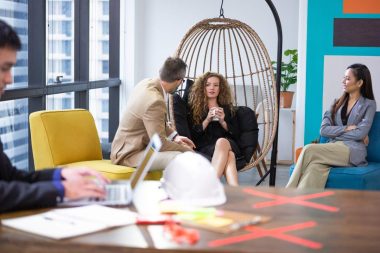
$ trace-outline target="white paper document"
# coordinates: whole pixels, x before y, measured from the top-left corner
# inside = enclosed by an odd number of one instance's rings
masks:
[[[136,223],[137,214],[128,210],[112,208],[98,205],[88,205],[90,206],[77,207],[73,208],[57,209],[43,213],[34,215],[17,218],[7,219],[2,220],[2,225],[28,232],[55,239],[62,239],[81,235],[98,231],[112,227],[128,225]]]

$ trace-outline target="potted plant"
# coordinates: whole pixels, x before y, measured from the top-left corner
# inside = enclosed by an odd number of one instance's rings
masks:
[[[291,85],[296,83],[297,81],[297,69],[298,57],[298,53],[297,49],[289,49],[285,50],[284,55],[288,60],[288,62],[282,62],[281,67],[281,80],[280,103],[280,107],[285,108],[290,108],[292,104],[292,100],[293,98],[294,92],[288,90]],[[276,66],[277,62],[276,61],[272,61],[272,65],[275,71],[276,71]]]

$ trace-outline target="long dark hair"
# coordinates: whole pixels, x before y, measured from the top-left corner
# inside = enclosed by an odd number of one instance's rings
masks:
[[[362,86],[360,88],[360,92],[362,96],[368,99],[374,100],[374,96],[372,86],[372,81],[370,72],[366,65],[357,63],[356,63],[347,67],[346,69],[351,69],[353,74],[355,77],[357,81],[362,80],[363,82]],[[336,100],[336,102],[332,104],[331,111],[331,118],[334,125],[335,125],[335,116],[338,110],[344,103],[348,97],[349,94],[345,91],[340,98]]]

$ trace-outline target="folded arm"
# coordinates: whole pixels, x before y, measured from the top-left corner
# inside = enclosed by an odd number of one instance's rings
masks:
[[[334,138],[338,136],[339,136],[345,132],[345,126],[335,126],[332,124],[331,111],[326,111],[323,118],[320,130],[320,135],[324,137],[330,138]]]
[[[364,116],[362,120],[357,124],[355,129],[345,132],[340,135],[336,137],[336,140],[342,140],[340,141],[349,140],[354,140],[359,141],[364,140],[364,139],[368,134],[372,125],[373,119],[376,112],[376,106],[374,103],[369,106],[368,107]]]

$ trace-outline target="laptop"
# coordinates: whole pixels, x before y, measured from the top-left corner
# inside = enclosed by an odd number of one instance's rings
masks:
[[[156,156],[162,145],[161,141],[158,134],[154,134],[144,152],[143,157],[138,166],[134,172],[129,180],[115,180],[110,183],[105,185],[106,195],[105,199],[89,198],[82,199],[76,200],[65,200],[58,206],[80,206],[92,204],[96,204],[110,206],[123,206],[127,205],[131,203],[133,197],[133,193],[141,182],[142,182],[149,170]]]

